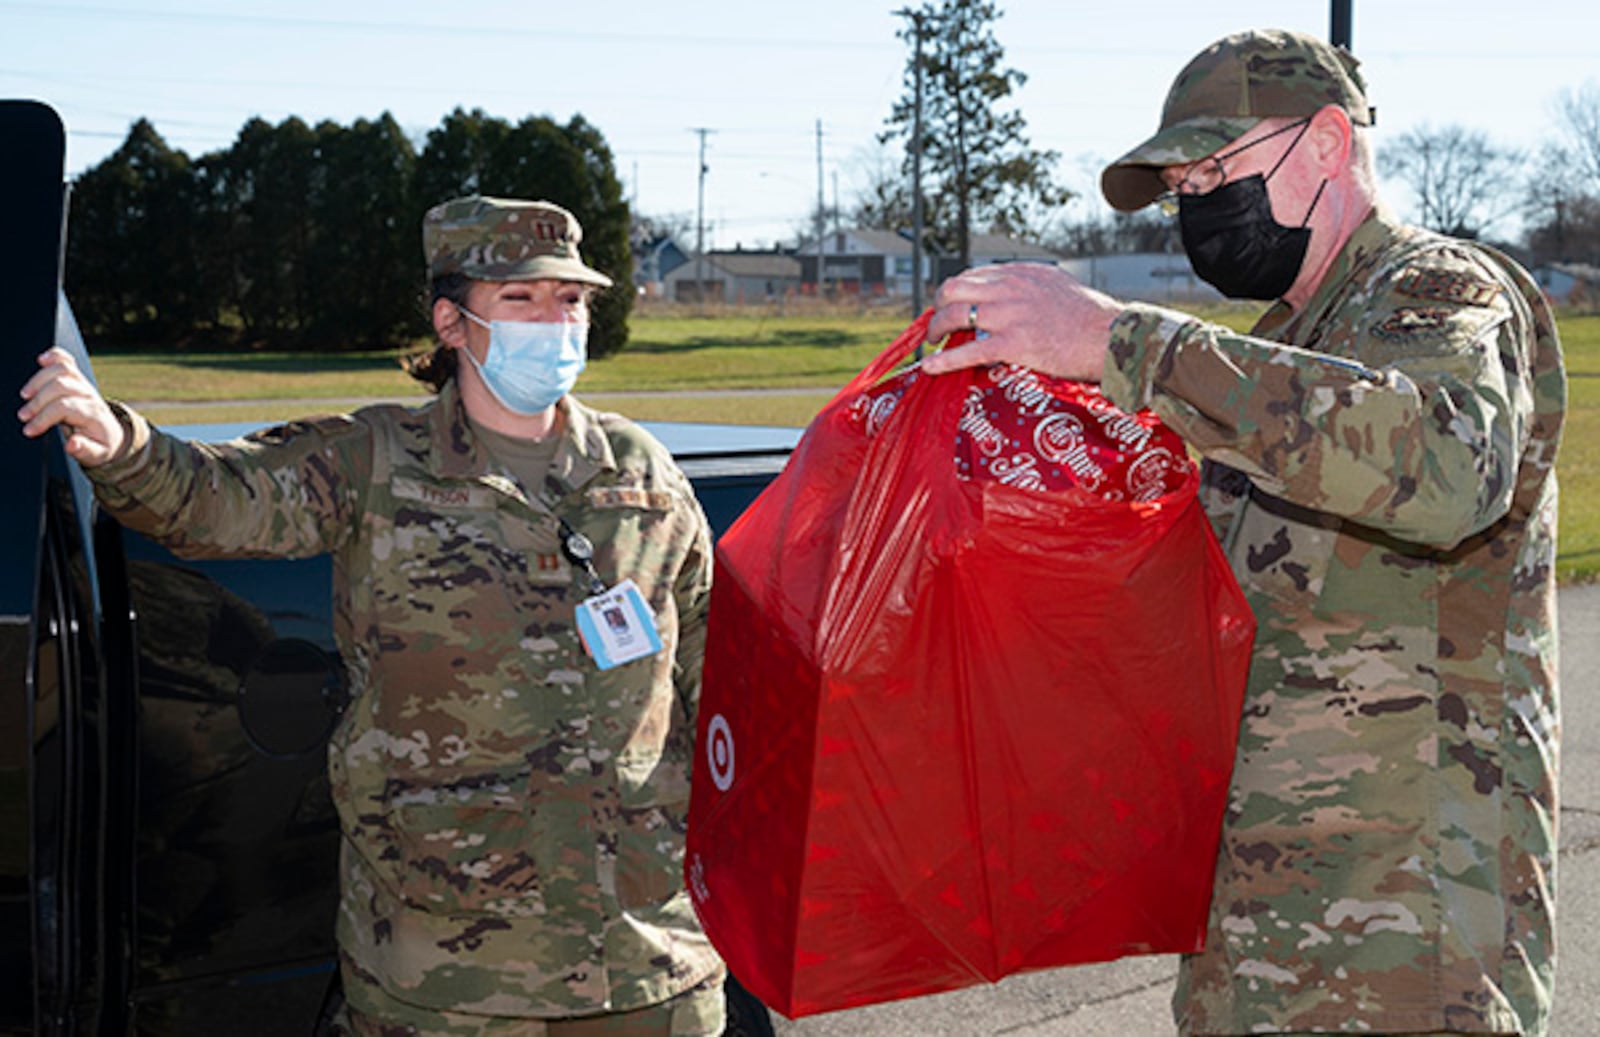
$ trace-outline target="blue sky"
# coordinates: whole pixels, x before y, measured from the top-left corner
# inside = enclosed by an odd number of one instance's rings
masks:
[[[227,146],[248,118],[351,121],[388,111],[418,139],[454,107],[479,108],[512,121],[533,113],[563,120],[580,113],[606,134],[623,180],[641,212],[695,217],[699,128],[707,128],[705,211],[710,245],[748,247],[792,238],[817,200],[820,119],[823,193],[846,204],[873,166],[899,161],[874,141],[900,91],[907,48],[895,36],[895,5],[849,0],[772,4],[756,0],[613,0],[595,5],[491,2],[452,5],[391,0],[235,0],[227,4],[197,0],[0,0],[0,96],[44,99],[60,111],[69,129],[69,173],[90,166],[119,145],[133,119],[147,116],[170,143],[194,156]],[[1132,5],[1070,0],[1004,0],[996,31],[1009,65],[1029,77],[1015,97],[1035,146],[1060,152],[1059,177],[1089,196],[1070,204],[1078,215],[1103,208],[1094,189],[1099,166],[1153,130],[1170,78],[1203,45],[1238,28],[1274,26],[1328,34],[1328,0],[1230,0]],[[1600,5],[1590,0],[1547,0],[1522,6],[1487,0],[1354,0],[1354,43],[1379,113],[1377,146],[1412,127],[1462,124],[1507,145],[1531,148],[1554,133],[1556,96],[1600,79]]]

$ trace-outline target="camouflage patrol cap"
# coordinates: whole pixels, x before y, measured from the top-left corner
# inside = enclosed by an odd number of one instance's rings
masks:
[[[1335,47],[1312,36],[1286,30],[1256,30],[1230,35],[1208,46],[1179,73],[1167,95],[1158,132],[1107,167],[1102,173],[1101,186],[1106,200],[1117,210],[1132,211],[1147,205],[1166,189],[1159,176],[1162,167],[1187,164],[1217,152],[1267,117],[1308,117],[1330,103],[1343,109],[1354,123],[1371,126],[1373,119],[1355,57],[1342,47]]]
[[[455,272],[486,281],[535,280],[562,280],[611,287],[612,279],[584,264],[578,251],[583,232],[576,218],[567,210],[549,202],[496,198],[476,195],[443,202],[428,211],[423,222],[423,245],[430,279]]]

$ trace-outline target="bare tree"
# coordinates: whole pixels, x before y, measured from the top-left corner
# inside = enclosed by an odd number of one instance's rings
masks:
[[[1592,80],[1581,87],[1560,92],[1551,108],[1557,132],[1541,146],[1537,162],[1526,178],[1527,245],[1534,262],[1571,262],[1600,263],[1600,84]]]
[[[1415,196],[1419,222],[1432,229],[1460,237],[1475,238],[1516,208],[1522,199],[1514,188],[1522,158],[1520,152],[1494,144],[1484,132],[1452,124],[1438,129],[1425,125],[1406,131],[1378,153],[1379,171],[1405,184]]]
[[[897,231],[912,229],[913,218],[908,181],[901,174],[897,158],[883,140],[876,138],[870,148],[858,149],[852,160],[854,179],[858,184],[853,201],[848,211],[850,217],[858,226]]]
[[[1525,180],[1525,202],[1526,246],[1533,263],[1572,262],[1600,264],[1600,191],[1589,177],[1578,170],[1572,149],[1567,143],[1550,140],[1541,147],[1537,164],[1531,168]]]
[[[634,248],[671,237],[681,242],[692,242],[695,235],[695,214],[692,210],[649,214],[633,213],[630,238]]]
[[[1556,102],[1557,124],[1561,132],[1561,150],[1580,183],[1575,185],[1581,193],[1600,197],[1600,83],[1590,80],[1581,87],[1562,91]]]

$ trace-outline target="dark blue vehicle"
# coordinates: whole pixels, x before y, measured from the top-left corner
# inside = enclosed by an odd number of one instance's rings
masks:
[[[28,441],[13,419],[0,422],[0,535],[5,543],[0,592],[0,1034],[309,1034],[321,1032],[338,997],[333,943],[338,832],[325,777],[325,743],[345,699],[342,672],[331,635],[330,561],[181,561],[97,508],[83,473],[65,453],[59,432]],[[0,278],[12,315],[0,355],[0,384],[20,389],[51,342],[64,343],[93,371],[59,291],[63,209],[60,124],[47,106],[0,101],[0,133],[9,153],[0,173]],[[671,424],[651,426],[689,475],[716,532],[720,533],[780,470],[800,431]],[[764,1011],[731,988],[738,1028],[769,1033]],[[245,426],[180,429],[194,438],[227,438]]]

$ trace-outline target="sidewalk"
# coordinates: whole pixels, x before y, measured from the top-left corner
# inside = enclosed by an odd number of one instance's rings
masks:
[[[895,1003],[789,1021],[774,1014],[775,1031],[783,1037],[1094,1037],[1155,1037],[1174,1033],[1168,1004],[1174,987],[1175,957],[1149,957],[1012,977],[1000,983]],[[1555,1019],[1549,1037],[1592,1037],[1600,1032],[1600,585],[1563,589],[1560,594],[1563,731],[1558,929],[1561,955],[1557,978]]]

